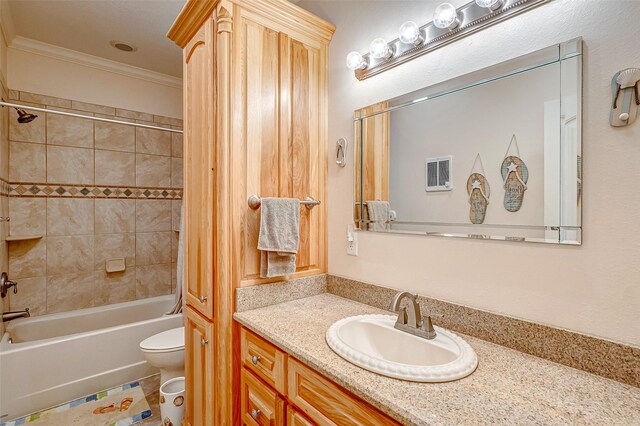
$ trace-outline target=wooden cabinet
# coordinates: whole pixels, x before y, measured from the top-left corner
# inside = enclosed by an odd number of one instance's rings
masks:
[[[184,207],[185,215],[184,262],[187,303],[208,319],[213,320],[213,278],[214,247],[212,238],[214,225],[214,207],[210,199],[215,190],[214,183],[214,151],[212,141],[211,127],[206,124],[212,121],[213,107],[212,93],[213,75],[212,62],[214,37],[213,32],[213,19],[207,19],[196,34],[184,48],[184,173]]]
[[[286,394],[286,353],[278,349],[274,346],[243,328],[241,334],[241,353],[243,365],[254,373],[269,385],[281,394]]]
[[[185,412],[185,425],[196,426],[209,425],[213,424],[213,408],[212,403],[214,399],[213,386],[213,352],[211,348],[214,342],[213,324],[203,317],[194,309],[188,306],[185,311],[185,345],[188,349],[185,353],[186,401]]]
[[[242,384],[240,374],[240,329],[233,321],[235,289],[240,286],[274,281],[259,278],[259,253],[257,246],[260,212],[249,207],[246,200],[250,195],[304,198],[310,195],[323,203],[311,209],[301,208],[301,231],[296,273],[284,279],[326,272],[327,74],[327,48],[335,27],[286,0],[188,0],[167,35],[183,49],[185,176],[185,297],[193,318],[196,310],[214,335],[207,347],[212,365],[211,369],[187,370],[187,388],[214,396],[202,401],[206,415],[198,425],[236,425],[245,419],[241,406]],[[283,393],[287,380],[269,381],[269,375],[280,369],[278,359],[264,354],[263,363],[250,371]],[[187,340],[186,357],[193,361],[203,349],[195,339]],[[187,419],[194,420],[198,406],[187,406]],[[201,376],[212,376],[216,379],[203,382]],[[195,382],[208,387],[197,390]]]
[[[286,425],[291,426],[308,426],[312,425],[333,426],[391,426],[400,424],[379,411],[372,406],[298,361],[244,327],[241,334],[243,352],[242,383],[242,422],[247,425],[284,425],[284,408],[286,402]],[[265,374],[261,369],[257,369],[255,359],[249,358],[250,354],[257,356],[267,355],[268,365],[265,382]],[[278,383],[286,378],[287,383],[285,392],[275,389],[273,383]],[[274,368],[276,356],[282,361],[282,367]]]

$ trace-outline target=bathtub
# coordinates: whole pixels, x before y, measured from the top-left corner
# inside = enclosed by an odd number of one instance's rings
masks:
[[[182,315],[163,315],[174,305],[174,296],[170,295],[62,313],[15,320],[7,323],[6,331],[0,342],[0,423],[6,421],[153,374],[158,372],[146,362],[138,346],[142,340],[154,334],[183,325]]]

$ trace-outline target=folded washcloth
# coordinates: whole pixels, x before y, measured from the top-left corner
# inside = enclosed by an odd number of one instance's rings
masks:
[[[390,205],[388,201],[366,201],[369,224],[369,231],[385,231],[389,229],[388,223],[390,219]]]
[[[300,232],[300,200],[291,198],[262,198],[260,212],[261,216],[258,248],[261,252],[261,277],[266,278],[293,274],[296,270],[296,254],[299,248]]]

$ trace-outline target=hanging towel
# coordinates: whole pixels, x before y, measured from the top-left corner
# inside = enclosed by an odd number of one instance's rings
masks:
[[[261,252],[261,277],[266,278],[288,275],[296,272],[296,254],[299,248],[300,232],[300,200],[292,198],[262,198],[260,210],[261,217],[258,244],[258,248]]]
[[[387,231],[389,227],[388,223],[390,219],[390,205],[388,201],[367,201],[367,210],[369,222],[369,231]]]

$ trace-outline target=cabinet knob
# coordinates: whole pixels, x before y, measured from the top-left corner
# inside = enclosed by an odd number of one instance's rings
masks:
[[[261,412],[259,409],[252,409],[251,412],[251,417],[255,420],[257,420],[257,418]]]
[[[257,355],[253,355],[255,356],[252,356],[251,360],[254,365],[257,365],[261,358],[261,357]]]
[[[204,347],[207,343],[208,345],[209,340],[207,339],[201,339],[201,346],[203,346]]]
[[[202,304],[203,303],[207,300],[207,297],[202,295],[199,296],[199,300]]]

